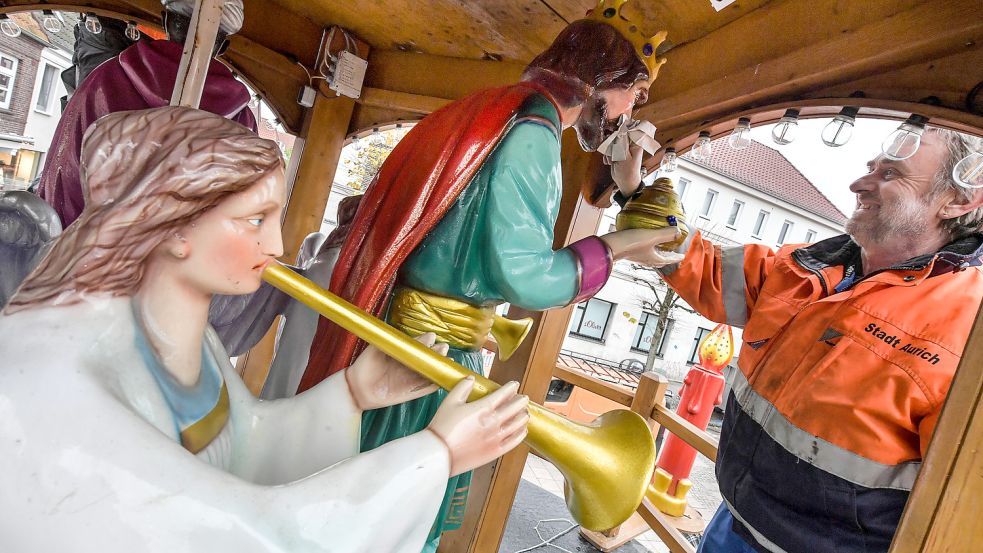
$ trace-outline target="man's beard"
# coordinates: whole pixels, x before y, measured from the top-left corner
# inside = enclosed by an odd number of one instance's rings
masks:
[[[847,222],[845,228],[846,232],[862,247],[890,242],[903,241],[921,236],[928,232],[930,226],[929,215],[931,207],[931,199],[918,198],[906,200],[896,199],[887,204],[880,205],[874,213],[855,212]]]
[[[596,151],[603,141],[611,134],[617,130],[617,122],[607,120],[606,100],[598,95],[592,95],[586,101],[580,115],[574,125],[582,149],[588,152]]]

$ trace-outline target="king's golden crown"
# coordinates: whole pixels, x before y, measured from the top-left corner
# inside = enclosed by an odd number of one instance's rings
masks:
[[[588,18],[603,22],[616,28],[633,46],[638,56],[647,67],[649,72],[649,82],[654,81],[657,76],[660,66],[665,62],[665,58],[656,57],[656,51],[658,47],[666,38],[666,31],[661,31],[650,37],[644,37],[640,27],[628,19],[621,11],[629,0],[601,0],[596,8],[590,12]]]

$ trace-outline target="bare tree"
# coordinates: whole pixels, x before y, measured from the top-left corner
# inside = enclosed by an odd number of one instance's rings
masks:
[[[695,312],[685,304],[677,293],[665,284],[656,270],[648,267],[632,264],[633,273],[632,278],[635,283],[643,285],[649,290],[653,299],[641,298],[642,308],[655,313],[657,320],[655,330],[651,339],[645,366],[645,372],[653,372],[660,345],[669,323],[676,308],[693,314]]]

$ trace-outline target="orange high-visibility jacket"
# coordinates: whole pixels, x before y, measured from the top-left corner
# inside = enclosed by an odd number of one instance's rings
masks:
[[[983,295],[983,271],[979,268],[983,235],[974,235],[957,240],[935,254],[918,257],[888,269],[865,275],[851,285],[844,281],[844,266],[859,258],[859,247],[846,235],[807,246],[783,246],[776,252],[763,245],[717,247],[697,234],[690,240],[681,263],[661,269],[666,281],[696,310],[709,319],[744,328],[739,368],[727,405],[716,468],[722,495],[735,517],[735,530],[760,549],[774,552],[839,551],[886,551],[918,471]]]

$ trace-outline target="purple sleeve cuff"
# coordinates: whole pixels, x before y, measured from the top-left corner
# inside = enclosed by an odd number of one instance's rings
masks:
[[[577,259],[580,279],[579,290],[571,303],[577,303],[585,300],[595,295],[606,283],[613,269],[613,257],[607,245],[598,236],[591,236],[568,245],[568,249],[573,252]]]

